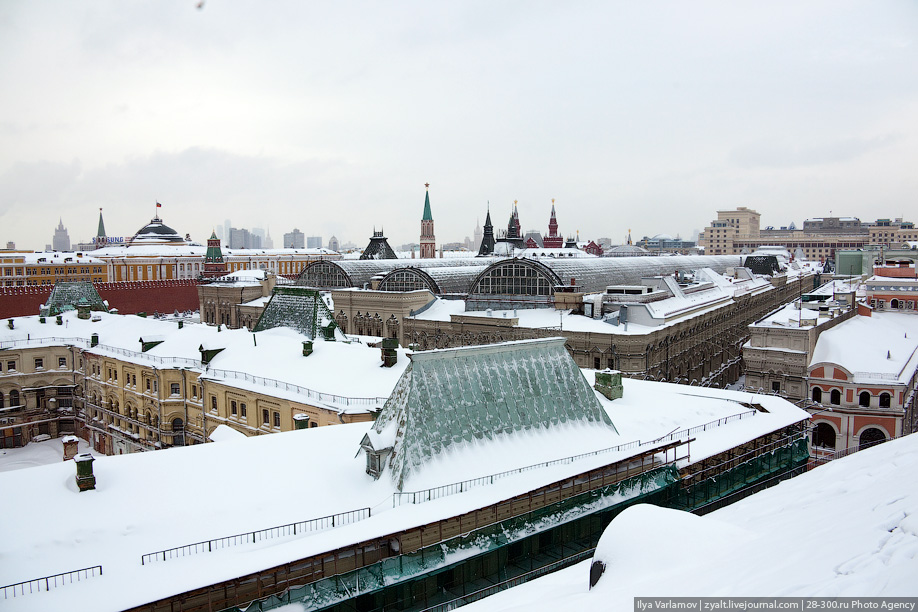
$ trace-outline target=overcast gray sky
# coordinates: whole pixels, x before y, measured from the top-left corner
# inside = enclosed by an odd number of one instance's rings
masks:
[[[918,1],[901,1],[481,2],[253,2],[209,0],[198,10],[195,0],[43,2],[4,0],[0,9],[0,240],[39,250],[49,243],[60,216],[74,241],[92,236],[102,206],[109,235],[131,235],[150,218],[159,199],[165,223],[200,240],[227,217],[238,227],[267,226],[276,240],[296,225],[307,234],[365,243],[374,226],[383,226],[393,245],[418,240],[425,185],[428,181],[438,243],[470,237],[489,200],[495,225],[505,226],[513,200],[518,200],[522,227],[546,232],[552,197],[562,233],[623,241],[629,227],[636,237],[664,233],[688,237],[725,209],[745,204],[763,213],[763,225],[781,225],[827,214],[859,216],[863,220],[902,216],[918,222]]]

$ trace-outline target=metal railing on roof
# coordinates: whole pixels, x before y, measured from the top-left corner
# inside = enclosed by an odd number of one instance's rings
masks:
[[[90,578],[102,574],[102,565],[97,565],[91,567],[80,569],[21,582],[1,587],[4,599],[41,592]]]
[[[54,345],[72,345],[85,347],[89,347],[89,341],[83,338],[77,337],[59,337],[54,336],[31,339],[12,340],[0,342],[0,349],[8,349],[33,346]]]
[[[309,520],[204,541],[145,554],[141,556],[142,565],[157,560],[165,561],[169,559],[213,551],[244,544],[252,544],[269,539],[306,533],[350,524],[371,517],[371,508],[362,508],[354,510]]]
[[[412,492],[398,492],[393,494],[393,507],[397,507],[403,503],[417,504],[464,492],[474,487],[493,483],[501,478],[541,468],[570,463],[580,459],[610,452],[628,450],[688,437],[733,422],[745,419],[755,415],[757,411],[753,409],[745,412],[732,415],[703,424],[670,433],[655,439],[644,442],[637,440],[628,443],[591,452],[562,458],[489,475],[477,478]]]
[[[107,351],[119,355],[165,365],[183,366],[187,367],[196,368],[202,367],[199,359],[179,357],[172,357],[152,355],[148,353],[113,346],[104,344],[98,344],[92,349]]]
[[[465,491],[480,485],[491,484],[500,478],[550,466],[568,464],[579,459],[606,453],[634,449],[641,445],[639,439],[631,442],[591,452],[544,462],[472,479],[450,484],[412,492],[398,492],[393,494],[393,507],[397,507],[403,503],[410,503],[415,504],[430,501]]]
[[[271,387],[292,392],[325,402],[347,406],[378,406],[385,403],[388,397],[348,397],[316,391],[302,386],[278,380],[253,375],[243,372],[212,368],[203,373],[202,378],[222,378],[247,381],[265,387]]]

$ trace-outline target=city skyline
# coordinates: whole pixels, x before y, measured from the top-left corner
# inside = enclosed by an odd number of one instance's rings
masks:
[[[25,248],[43,249],[61,217],[73,243],[94,236],[99,206],[112,235],[130,235],[147,222],[158,199],[165,223],[201,242],[228,217],[239,227],[269,227],[276,238],[296,226],[306,233],[361,243],[382,226],[393,244],[417,242],[427,181],[439,243],[464,240],[484,218],[489,201],[495,227],[502,228],[516,199],[523,228],[545,231],[554,197],[561,234],[623,241],[630,228],[634,237],[664,233],[689,238],[720,210],[744,205],[763,213],[763,225],[783,225],[816,216],[907,217],[918,182],[911,169],[918,154],[918,50],[913,29],[918,7],[908,2],[701,3],[642,5],[615,3],[434,6],[418,3],[310,6],[284,2],[268,9],[229,2],[131,4],[7,3],[0,12],[0,74],[6,84],[0,98],[5,111],[0,127],[6,145],[0,153],[0,240]]]

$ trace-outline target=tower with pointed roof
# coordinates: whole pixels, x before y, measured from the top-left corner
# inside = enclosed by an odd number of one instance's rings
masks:
[[[421,223],[420,246],[420,251],[419,256],[423,259],[436,257],[436,244],[434,232],[434,223],[431,212],[429,197],[429,183],[425,183],[425,203]]]
[[[107,240],[102,213],[102,209],[100,206],[99,212],[100,210],[99,219],[97,233],[94,239],[95,244],[97,249],[99,248],[103,248],[107,245]]]
[[[204,270],[201,276],[212,278],[227,275],[227,266],[224,258],[222,252],[220,239],[217,237],[214,230],[207,242],[207,249],[204,261]]]
[[[563,237],[558,234],[558,224],[556,219],[555,202],[553,197],[552,202],[551,215],[549,223],[549,235],[543,238],[543,243],[545,248],[561,248],[564,246],[563,241]]]
[[[517,239],[521,239],[522,235],[517,206],[517,202],[515,199],[514,202],[513,207],[508,225],[507,235],[506,237],[511,240]]]
[[[488,209],[482,237],[478,255],[481,256],[485,256],[493,254],[494,250],[495,242],[493,226],[491,221],[489,208]]]

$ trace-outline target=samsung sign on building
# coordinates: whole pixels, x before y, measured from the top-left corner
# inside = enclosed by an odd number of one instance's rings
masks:
[[[103,240],[105,244],[125,244],[125,237],[105,237]],[[94,237],[93,240],[94,243],[98,243],[100,241],[100,237]]]

